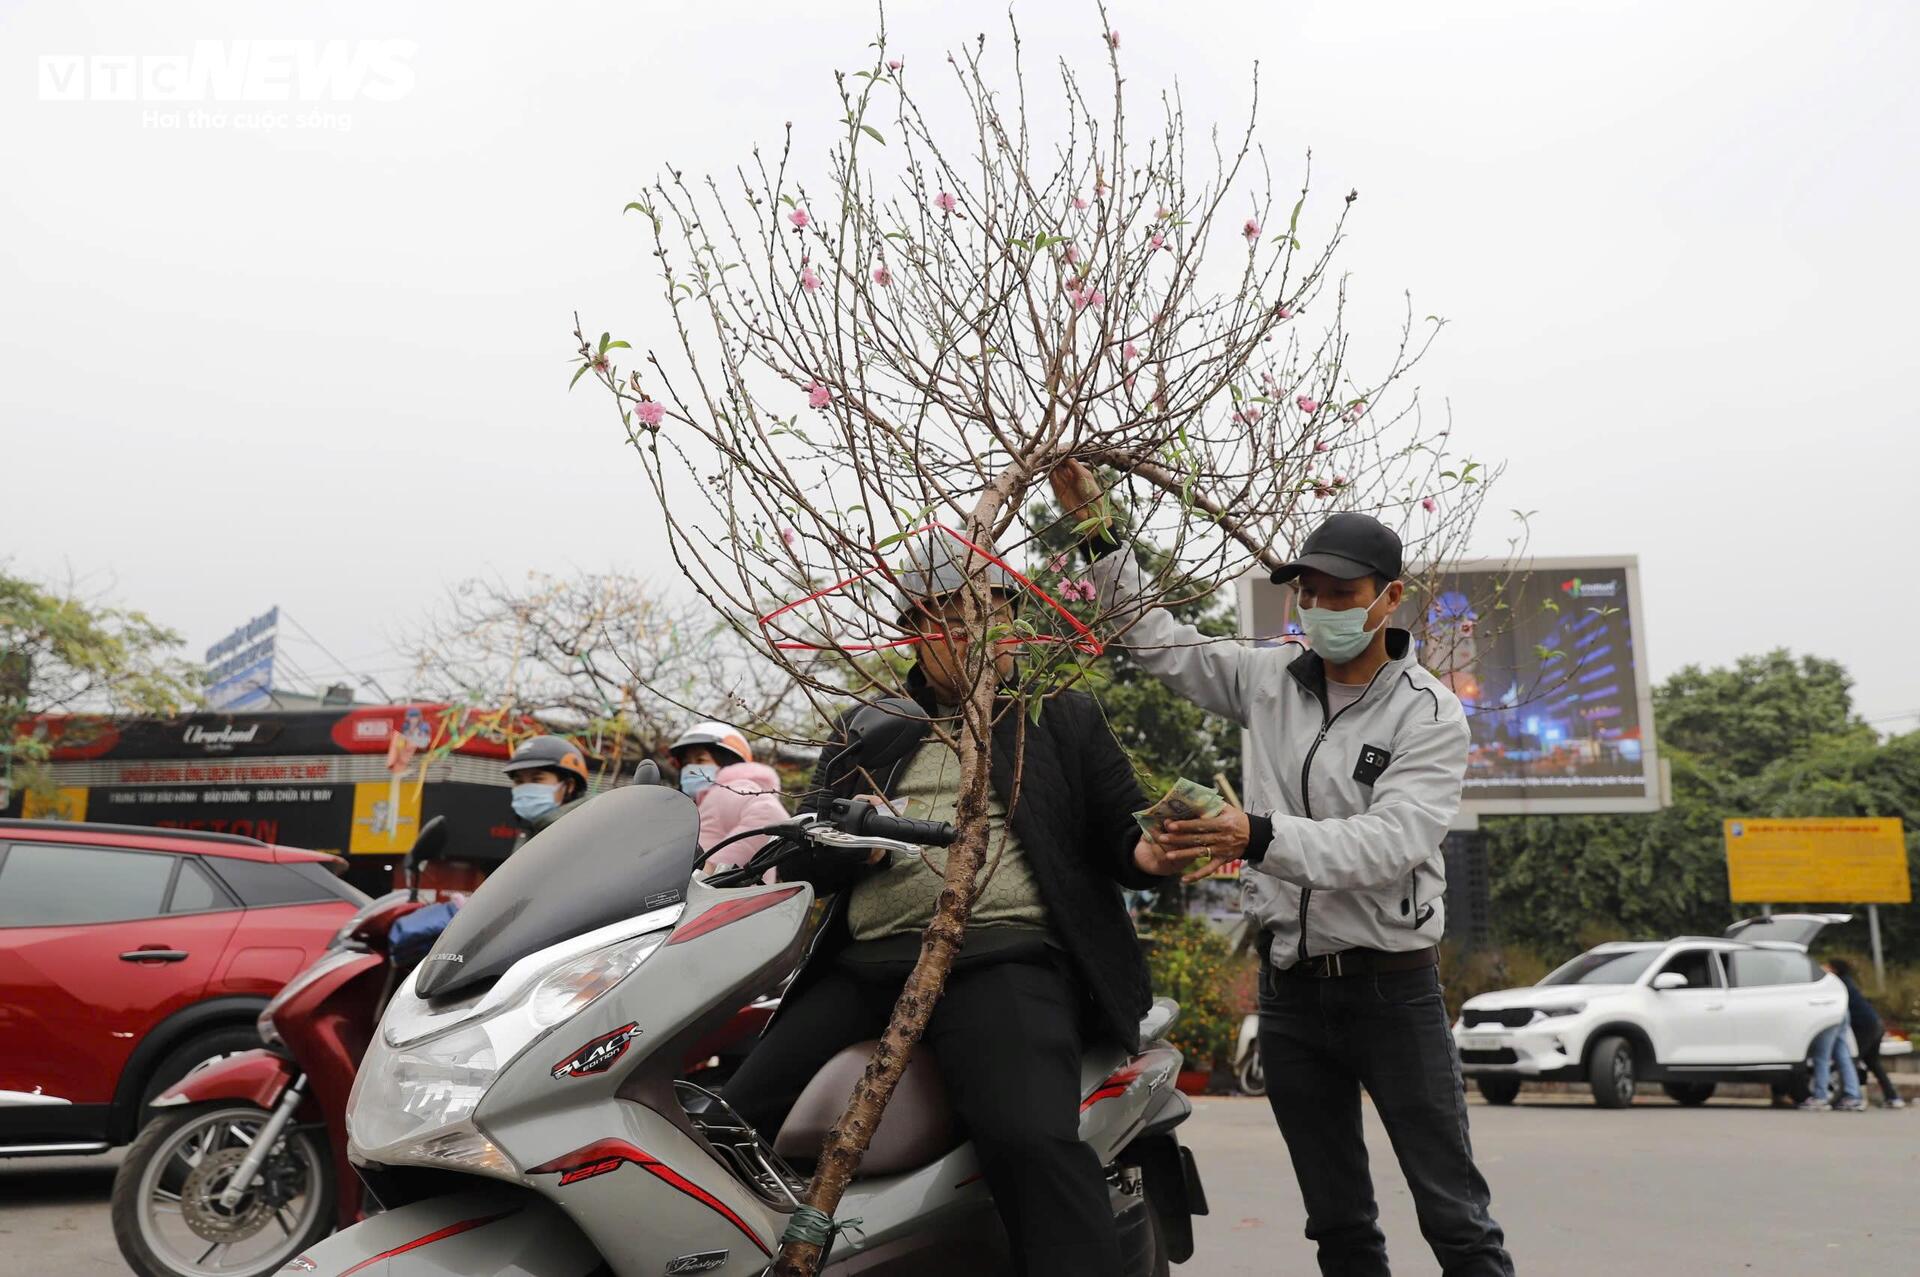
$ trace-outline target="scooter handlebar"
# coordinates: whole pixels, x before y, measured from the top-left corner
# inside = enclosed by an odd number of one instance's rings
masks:
[[[950,823],[896,816],[863,799],[843,800],[833,803],[831,815],[836,826],[841,832],[860,838],[882,838],[924,846],[947,847],[955,841],[958,833]]]

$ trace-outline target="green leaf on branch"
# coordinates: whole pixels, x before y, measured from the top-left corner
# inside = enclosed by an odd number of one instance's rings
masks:
[[[570,391],[581,377],[588,371],[590,366],[587,362],[583,361],[570,381],[569,386]]]
[[[886,145],[886,140],[882,134],[874,127],[863,123],[860,126],[861,130],[881,145]]]

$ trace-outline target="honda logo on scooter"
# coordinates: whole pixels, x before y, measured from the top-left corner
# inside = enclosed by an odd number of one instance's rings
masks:
[[[634,1037],[638,1036],[637,1023],[630,1022],[585,1044],[570,1056],[553,1066],[551,1071],[554,1078],[583,1077],[604,1073],[624,1054]]]

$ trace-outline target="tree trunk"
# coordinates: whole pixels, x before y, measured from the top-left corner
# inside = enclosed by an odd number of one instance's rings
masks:
[[[956,841],[949,847],[943,886],[916,962],[893,1009],[890,1021],[853,1091],[846,1110],[826,1136],[805,1201],[831,1218],[866,1150],[897,1083],[938,1002],[967,927],[978,874],[987,849],[992,721],[999,680],[992,650],[984,640],[989,605],[985,588],[968,588],[967,631],[976,638],[968,663],[974,680],[962,713],[959,791],[955,811]],[[809,1277],[817,1271],[823,1248],[811,1242],[785,1241],[772,1271],[775,1277]],[[974,527],[990,526],[991,513],[976,512]]]

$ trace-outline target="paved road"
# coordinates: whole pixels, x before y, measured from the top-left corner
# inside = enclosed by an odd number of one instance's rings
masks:
[[[1604,1112],[1581,1100],[1541,1098],[1503,1109],[1473,1104],[1475,1144],[1520,1269],[1528,1277],[1791,1277],[1827,1272],[1886,1277],[1912,1272],[1919,1252],[1920,1113],[1803,1114],[1732,1102],[1685,1110],[1658,1100],[1621,1112]],[[1214,1211],[1198,1228],[1198,1254],[1179,1273],[1209,1277],[1307,1277],[1317,1271],[1301,1233],[1302,1207],[1263,1101],[1201,1100],[1186,1137],[1200,1161]],[[108,1225],[106,1199],[114,1170],[112,1159],[39,1160],[0,1160],[0,1277],[78,1277],[124,1273]],[[1383,1219],[1400,1275],[1434,1273],[1384,1134],[1369,1112],[1368,1124]]]

